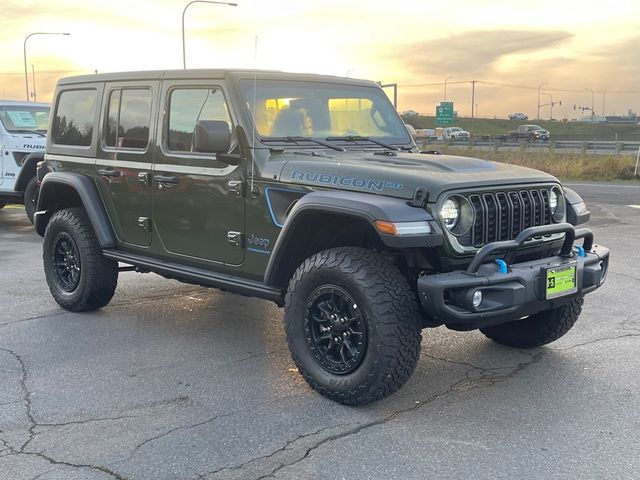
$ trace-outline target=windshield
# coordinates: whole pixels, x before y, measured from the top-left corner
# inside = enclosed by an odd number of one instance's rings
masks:
[[[256,123],[256,129],[259,135],[264,138],[273,137],[280,138],[301,136],[322,139],[341,137],[369,137],[382,140],[387,143],[404,144],[411,142],[407,130],[391,103],[382,90],[372,87],[313,82],[260,80],[256,81],[255,106],[255,113],[253,108],[254,96],[254,80],[240,80],[240,89],[245,103]]]
[[[34,132],[43,133],[47,131],[49,120],[50,107],[46,106],[12,105],[0,105],[0,121],[4,127],[9,133],[23,133]]]

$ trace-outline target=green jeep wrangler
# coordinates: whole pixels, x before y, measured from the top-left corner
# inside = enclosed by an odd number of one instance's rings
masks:
[[[422,328],[442,326],[459,331],[478,329],[497,343],[520,348],[538,347],[558,339],[572,327],[581,312],[584,295],[604,284],[609,260],[609,249],[594,244],[591,230],[573,227],[590,219],[583,200],[552,176],[531,169],[470,158],[421,153],[391,103],[377,83],[347,78],[246,70],[182,70],[94,75],[61,79],[57,85],[45,159],[38,172],[41,187],[35,221],[37,232],[44,237],[44,269],[51,294],[63,309],[80,312],[105,307],[114,295],[119,271],[153,272],[177,280],[269,300],[284,307],[284,327],[293,360],[310,387],[343,404],[365,404],[392,394],[409,379],[419,360]]]

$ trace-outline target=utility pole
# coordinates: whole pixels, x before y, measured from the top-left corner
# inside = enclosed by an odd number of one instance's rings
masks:
[[[474,117],[475,111],[474,106],[475,108],[475,85],[477,82],[477,80],[473,80],[470,82],[472,85],[472,101],[471,108],[472,106],[471,113],[471,119],[475,118]]]
[[[603,93],[602,116],[605,118],[606,121],[605,105],[606,107],[606,97],[607,93],[605,90]]]
[[[594,109],[594,90],[590,88],[584,88],[584,90],[592,92],[591,93],[591,114],[592,118],[595,114]]]
[[[543,82],[545,83],[541,83],[538,88],[537,105],[537,117],[536,117],[539,121],[540,117],[540,103],[541,89],[543,86],[548,84],[548,82]]]

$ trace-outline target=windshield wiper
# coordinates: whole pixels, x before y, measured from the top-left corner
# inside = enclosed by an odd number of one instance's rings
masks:
[[[311,137],[299,136],[289,136],[285,137],[264,137],[259,140],[262,142],[276,142],[293,143],[297,143],[303,141],[311,142],[338,151],[345,151],[345,148],[336,145],[317,139]]]
[[[327,137],[326,140],[331,141],[337,141],[341,140],[350,142],[367,141],[383,147],[393,151],[403,150],[407,147],[397,147],[387,143],[365,136],[343,136],[345,137],[338,136],[333,137]]]
[[[38,135],[46,138],[46,134],[36,130],[20,129],[13,129],[8,131],[10,132],[8,133],[15,134],[33,134]]]

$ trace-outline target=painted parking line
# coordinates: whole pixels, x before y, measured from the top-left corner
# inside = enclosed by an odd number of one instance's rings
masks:
[[[627,207],[638,209],[640,209],[640,205],[627,205]]]

